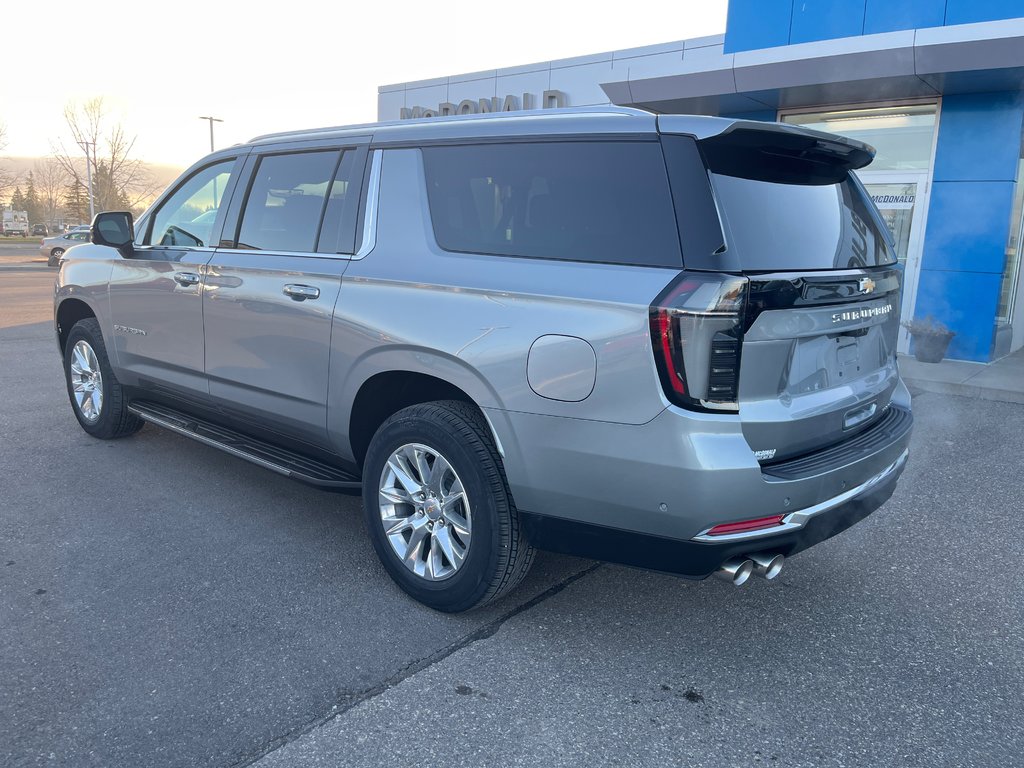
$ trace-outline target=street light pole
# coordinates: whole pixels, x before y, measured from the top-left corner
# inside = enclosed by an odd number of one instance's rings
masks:
[[[91,147],[95,148],[95,142],[81,141],[79,144],[85,152],[87,161],[87,178],[89,202],[90,220],[90,225],[95,216],[95,209],[91,168],[92,164],[92,160],[89,149]]]
[[[214,131],[213,122],[222,122],[224,120],[210,116],[200,116],[199,119],[206,120],[209,122],[210,139],[210,151],[213,152],[214,150]]]

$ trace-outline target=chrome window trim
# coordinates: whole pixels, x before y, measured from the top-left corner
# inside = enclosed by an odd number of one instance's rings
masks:
[[[708,533],[714,526],[709,527],[696,536],[691,540],[706,543],[724,543],[749,540],[790,532],[802,528],[814,517],[832,510],[874,488],[903,466],[909,455],[908,447],[891,465],[861,484],[832,498],[813,506],[790,513],[784,517],[781,525],[747,532],[719,535],[712,535]]]
[[[337,260],[349,260],[353,258],[351,254],[337,253],[329,253],[309,251],[284,251],[274,250],[252,249],[224,248],[216,248],[217,253],[255,255],[264,255],[315,258]]]
[[[366,202],[366,209],[364,213],[362,241],[358,250],[351,258],[358,260],[364,258],[375,248],[376,240],[377,218],[383,151],[378,149],[372,150],[371,167],[368,183]]]

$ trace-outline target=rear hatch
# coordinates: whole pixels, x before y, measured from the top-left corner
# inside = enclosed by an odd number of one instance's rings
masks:
[[[763,465],[777,462],[837,444],[872,427],[886,412],[898,380],[895,355],[899,320],[900,277],[889,231],[853,171],[871,161],[874,151],[866,145],[822,133],[769,124],[735,123],[727,131],[697,142],[710,182],[725,241],[711,253],[684,253],[687,267],[742,278],[743,301],[736,301],[735,357],[723,369],[725,382],[734,372],[735,383],[718,404],[711,389],[703,407],[738,410],[746,439]],[[672,163],[671,137],[665,137],[666,157]],[[713,382],[716,370],[713,355],[709,377]]]

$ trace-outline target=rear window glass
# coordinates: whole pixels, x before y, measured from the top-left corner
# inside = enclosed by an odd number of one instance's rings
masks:
[[[728,232],[729,246],[742,269],[753,271],[847,269],[895,263],[896,259],[880,220],[865,192],[851,175],[839,183],[808,185],[762,181],[712,173],[712,181]]]
[[[255,173],[240,225],[237,248],[244,249],[297,252],[313,251],[324,206],[328,193],[336,194],[339,187],[332,184],[340,153],[332,150],[274,155],[262,158]]]
[[[594,262],[681,267],[679,237],[660,143],[587,141],[445,146],[423,148],[429,202],[436,239],[441,247],[451,251]]]

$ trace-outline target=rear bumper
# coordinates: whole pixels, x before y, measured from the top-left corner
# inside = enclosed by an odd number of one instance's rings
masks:
[[[670,573],[693,579],[703,579],[715,572],[727,559],[763,552],[791,556],[847,529],[868,516],[886,502],[892,494],[906,461],[905,453],[884,477],[860,493],[808,518],[803,525],[780,532],[781,528],[755,538],[719,537],[720,541],[683,541],[530,513],[521,512],[528,535],[536,547],[552,551]]]
[[[730,556],[765,551],[793,554],[852,525],[879,507],[890,496],[906,462],[912,428],[909,394],[900,382],[891,399],[901,418],[879,421],[879,429],[790,465],[761,466],[755,458],[736,415],[691,413],[670,407],[646,425],[626,425],[489,410],[487,414],[502,447],[509,484],[518,508],[526,511],[528,529],[537,547],[703,578]],[[784,516],[782,526],[727,536],[708,536],[709,529],[720,524],[776,515]]]

